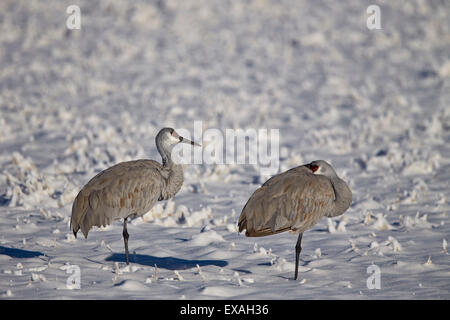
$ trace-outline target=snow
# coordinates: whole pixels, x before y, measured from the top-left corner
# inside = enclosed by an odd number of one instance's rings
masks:
[[[2,299],[431,299],[450,299],[450,262],[447,245],[450,232],[450,116],[449,3],[428,1],[391,2],[363,1],[330,2],[316,1],[222,1],[218,0],[156,1],[77,1],[82,13],[81,30],[66,29],[66,4],[58,0],[30,1],[1,1],[0,74],[0,295]],[[167,126],[192,131],[199,120],[203,130],[214,129],[225,134],[225,129],[279,129],[279,172],[320,158],[330,162],[353,191],[353,204],[343,216],[323,219],[303,236],[298,281],[294,281],[296,235],[285,233],[259,238],[247,238],[235,228],[241,211],[251,193],[269,178],[258,165],[222,164],[185,164],[185,183],[173,200],[160,202],[145,215],[128,224],[131,266],[125,264],[121,222],[91,230],[88,239],[74,237],[69,228],[72,202],[81,187],[98,172],[118,162],[143,158],[160,160],[153,139],[160,128]],[[366,7],[380,4],[382,30],[366,29]],[[381,289],[367,288],[368,266],[379,266]],[[79,267],[80,289],[68,284],[68,279],[77,275],[72,266]]]

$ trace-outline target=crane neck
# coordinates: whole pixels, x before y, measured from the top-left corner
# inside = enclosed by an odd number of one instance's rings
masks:
[[[163,167],[167,167],[169,168],[173,166],[174,162],[172,161],[171,154],[171,145],[166,141],[161,141],[160,139],[156,139],[156,143],[157,149],[160,155],[161,155]]]
[[[336,216],[342,214],[348,209],[351,204],[352,200],[352,193],[350,189],[346,183],[336,175],[337,176],[331,179],[331,183],[335,193],[335,199],[334,203],[335,205],[333,211],[332,216]]]
[[[156,139],[156,144],[158,151],[161,155],[163,168],[166,172],[165,177],[165,185],[161,192],[161,196],[158,200],[166,200],[174,196],[180,189],[182,185],[183,181],[183,170],[182,165],[175,163],[172,158],[171,155],[172,148],[170,143],[166,141],[161,141],[160,139]]]
[[[162,161],[163,167],[167,168],[172,167],[174,163],[171,158],[170,156],[162,156]]]
[[[165,180],[165,184],[161,192],[161,198],[158,200],[166,200],[173,197],[181,188],[184,178],[183,169],[182,165],[176,163],[172,161],[170,157],[164,166],[163,164],[163,168],[167,173]]]

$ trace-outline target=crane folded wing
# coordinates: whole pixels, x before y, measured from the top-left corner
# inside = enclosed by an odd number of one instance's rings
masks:
[[[160,164],[151,160],[139,160],[135,161],[122,162],[101,172],[89,181],[78,194],[73,204],[71,222],[71,227],[75,236],[80,228],[86,238],[89,231],[93,226],[104,226],[108,225],[113,221],[120,218],[125,218],[134,215],[140,215],[149,211],[160,196],[162,185]]]
[[[335,198],[334,191],[330,181],[325,177],[311,174],[305,167],[299,167],[294,170],[290,170],[283,173],[270,179],[270,183],[266,183],[254,192],[243,209],[238,223],[240,232],[246,229],[246,236],[253,237],[264,236],[290,230],[297,232],[302,232],[316,223],[321,217],[325,215],[332,205]]]

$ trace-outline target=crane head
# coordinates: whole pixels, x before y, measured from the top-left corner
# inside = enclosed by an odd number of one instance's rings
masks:
[[[163,140],[168,144],[171,145],[179,143],[185,143],[197,146],[201,146],[201,145],[192,141],[181,136],[172,128],[163,128],[158,134],[157,140],[159,138]]]
[[[332,177],[336,176],[336,174],[334,170],[330,164],[323,160],[316,160],[307,165],[307,166],[312,172],[314,174],[318,174],[326,176],[331,178]]]

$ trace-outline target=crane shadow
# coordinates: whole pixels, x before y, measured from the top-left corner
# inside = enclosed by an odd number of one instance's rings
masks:
[[[0,255],[5,255],[9,256],[13,258],[32,258],[37,257],[45,255],[44,254],[38,251],[32,251],[20,249],[4,247],[5,246],[0,246]]]
[[[157,257],[148,255],[136,254],[137,255],[131,254],[129,256],[130,262],[142,265],[152,266],[153,268],[156,264],[158,268],[162,268],[170,270],[182,270],[194,268],[198,265],[201,267],[211,265],[219,267],[225,267],[228,263],[223,260],[189,260],[171,257]],[[104,260],[108,261],[121,262],[126,262],[125,254],[113,253]]]
[[[10,199],[5,196],[7,195],[3,194],[1,195],[0,196],[0,206],[6,206],[10,203]]]

